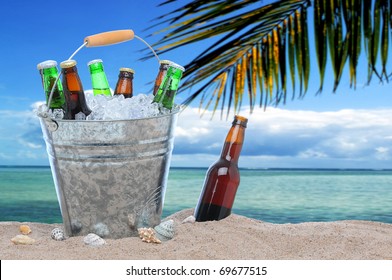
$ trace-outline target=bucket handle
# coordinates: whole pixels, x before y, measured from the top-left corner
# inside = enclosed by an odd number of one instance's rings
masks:
[[[104,46],[125,42],[134,39],[135,35],[133,30],[129,29],[127,30],[120,30],[110,31],[88,36],[84,38],[84,42],[87,42],[86,47],[93,47]]]

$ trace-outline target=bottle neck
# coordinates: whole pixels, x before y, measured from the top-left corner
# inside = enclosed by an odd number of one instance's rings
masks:
[[[96,71],[98,72],[93,72],[92,71],[91,76],[93,83],[96,82],[100,82],[104,81],[106,84],[106,76],[105,72],[101,71]]]
[[[56,80],[58,76],[58,71],[56,67],[52,67],[52,68],[43,69],[42,72],[42,80],[45,92],[48,93],[50,93],[51,89],[52,89],[53,85]],[[57,89],[62,91],[62,87],[60,82],[58,82],[57,85]]]
[[[69,68],[65,68],[61,71],[63,71],[64,87],[68,88],[67,89],[67,90],[75,92],[79,91],[83,91],[81,81],[77,72],[77,71],[76,67],[71,67]]]
[[[224,145],[222,149],[221,156],[222,159],[236,163],[237,163],[242,149],[244,138],[245,131],[245,127],[240,124],[233,124],[227,135]]]
[[[89,65],[89,69],[91,74],[94,74],[104,72],[103,65],[99,63],[95,63],[97,64],[93,64]]]
[[[40,70],[43,72],[41,72],[43,76],[53,76],[57,77],[58,73],[58,71],[56,67],[51,67],[53,68],[48,68]]]
[[[133,83],[132,79],[128,77],[120,76],[115,88],[114,95],[122,94],[126,97],[131,97],[133,93]],[[125,96],[126,95],[128,96]]]
[[[90,67],[91,78],[94,95],[101,94],[108,95],[106,96],[111,96],[111,93],[109,88],[109,84],[105,73],[102,68],[92,68]]]
[[[133,73],[132,73],[125,71],[121,71],[118,77],[121,78],[125,78],[123,79],[127,78],[133,80]]]

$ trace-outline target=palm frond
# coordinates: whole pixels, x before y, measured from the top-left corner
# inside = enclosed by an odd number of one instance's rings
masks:
[[[200,51],[186,66],[181,92],[199,85],[197,89],[185,100],[184,104],[188,104],[201,96],[200,108],[205,110],[213,105],[213,112],[221,107],[221,117],[226,106],[228,116],[232,107],[236,113],[241,107],[243,96],[247,94],[251,113],[258,98],[260,106],[277,105],[286,101],[288,91],[292,90],[292,98],[304,96],[309,88],[311,58],[308,25],[309,17],[313,17],[314,29],[314,43],[320,81],[317,93],[323,92],[325,74],[328,58],[334,74],[333,91],[337,90],[345,68],[348,63],[350,85],[355,88],[357,83],[357,68],[360,55],[364,49],[368,63],[368,83],[374,74],[380,79],[388,81],[387,62],[390,47],[389,38],[392,26],[391,13],[392,0],[281,0],[262,5],[260,0],[201,0],[190,2],[168,14],[158,18],[158,25],[169,24],[169,26],[152,34],[164,34],[162,39],[153,45],[160,54],[197,42],[213,38],[211,45]],[[167,0],[160,5],[169,4],[177,0]],[[309,15],[308,8],[313,5],[313,14]],[[380,55],[381,63],[376,62]],[[288,78],[292,81],[289,87]]]

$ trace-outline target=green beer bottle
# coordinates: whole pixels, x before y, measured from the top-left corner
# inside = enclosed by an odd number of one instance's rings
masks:
[[[104,73],[103,63],[101,59],[96,59],[91,61],[87,64],[89,68],[91,76],[93,91],[94,95],[102,94],[107,96],[111,96],[111,92],[110,90],[108,81],[105,72]]]
[[[166,73],[152,102],[160,103],[164,107],[171,110],[174,104],[174,99],[179,86],[180,81],[183,73],[185,69],[181,66],[175,63],[170,62]]]
[[[38,64],[37,67],[41,75],[41,79],[44,89],[46,97],[46,103],[48,103],[50,94],[53,86],[58,76],[57,62],[53,60],[48,60]],[[58,80],[53,93],[52,99],[50,104],[48,104],[49,109],[56,110],[56,109],[65,110],[65,98],[62,85],[60,81]]]

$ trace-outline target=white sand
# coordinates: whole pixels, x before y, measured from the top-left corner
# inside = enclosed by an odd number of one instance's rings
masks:
[[[32,245],[14,245],[10,240],[19,233],[20,222],[0,222],[0,259],[61,259],[65,260],[70,259],[273,259],[328,259],[332,260],[365,259],[375,260],[392,259],[392,224],[387,224],[375,222],[360,221],[321,222],[294,224],[273,224],[260,221],[233,214],[224,220],[190,224],[181,224],[182,220],[192,214],[192,209],[187,209],[174,214],[170,217],[176,222],[176,234],[173,239],[161,244],[150,244],[142,242],[138,237],[125,238],[116,240],[107,239],[107,244],[98,248],[90,247],[83,244],[83,237],[71,237],[63,241],[53,241],[50,236],[53,228],[63,226],[57,224],[23,223],[29,225],[32,230],[30,236],[37,241]]]

